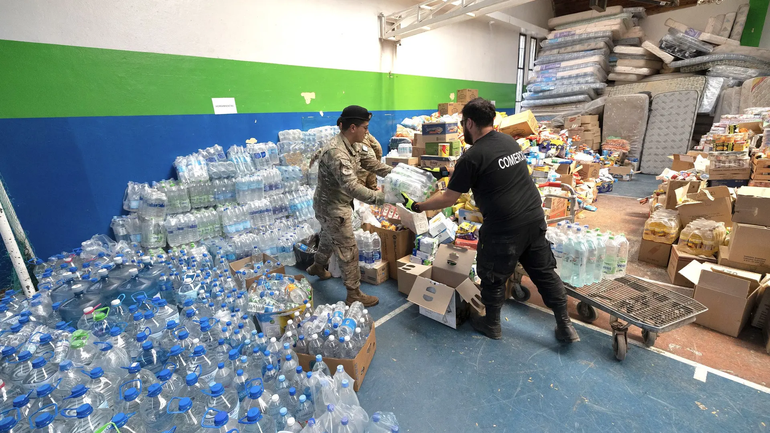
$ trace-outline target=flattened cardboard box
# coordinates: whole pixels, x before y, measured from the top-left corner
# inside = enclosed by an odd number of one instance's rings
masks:
[[[336,371],[338,365],[342,365],[346,373],[352,377],[355,381],[354,388],[355,392],[359,390],[364,380],[376,350],[376,343],[375,329],[374,325],[364,345],[354,359],[341,359],[324,357],[323,362],[329,367],[330,371]],[[312,368],[316,361],[314,355],[297,353],[299,365],[303,367],[303,371],[312,371]]]
[[[439,246],[429,277],[417,276],[407,299],[420,306],[420,313],[455,329],[458,324],[458,312],[461,316],[467,308],[471,308],[484,315],[485,310],[480,295],[480,291],[468,277],[477,252],[445,243]],[[456,293],[462,300],[456,301]]]

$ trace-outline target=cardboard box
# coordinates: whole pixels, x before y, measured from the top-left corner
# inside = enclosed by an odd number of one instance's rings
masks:
[[[576,162],[572,161],[570,162],[560,163],[555,165],[555,172],[562,175],[567,174],[572,174],[574,173],[577,166]]]
[[[360,267],[361,275],[361,281],[374,285],[378,285],[388,280],[389,274],[389,266],[387,262],[381,261],[376,267],[372,268]]]
[[[394,231],[380,228],[366,223],[362,225],[363,230],[369,232],[376,233],[380,236],[382,252],[382,260],[388,262],[389,270],[389,277],[393,279],[397,278],[397,260],[402,257],[410,255],[414,246],[415,239],[415,235],[411,230],[405,229]]]
[[[346,373],[355,380],[354,387],[355,392],[359,390],[364,380],[376,350],[376,342],[375,327],[373,326],[368,338],[359,352],[354,359],[341,359],[326,357],[323,358],[323,362],[329,367],[330,371],[336,371],[338,365],[342,365]],[[301,353],[297,354],[299,365],[303,367],[303,371],[312,371],[312,368],[315,363],[315,355]]]
[[[412,166],[418,166],[421,158],[413,156],[411,157],[386,157],[386,164],[395,167],[400,163],[406,164]]]
[[[418,158],[424,155],[426,155],[427,152],[425,147],[417,147],[413,146],[412,151],[412,156]]]
[[[458,137],[459,131],[458,122],[437,122],[435,123],[424,123],[422,126],[422,133],[423,139],[427,142],[442,142],[456,140]],[[454,138],[445,138],[452,136]]]
[[[460,157],[462,150],[462,143],[458,140],[453,141],[441,143],[426,143],[426,155],[448,157],[454,156],[455,157]]]
[[[687,194],[696,193],[703,187],[706,188],[706,182],[697,180],[693,181],[670,180],[666,183],[665,190],[666,199],[665,208],[673,210],[676,209],[678,203],[677,198],[677,189],[685,188],[681,193],[685,198]]]
[[[420,166],[425,167],[433,168],[440,167],[454,167],[459,157],[445,157],[426,155],[420,156]]]
[[[758,225],[770,225],[770,188],[750,187],[741,187],[736,190],[736,199],[732,221],[736,223],[742,223]]]
[[[421,132],[415,132],[413,138],[412,142],[413,148],[418,147],[424,148],[426,144],[426,142]]]
[[[599,176],[599,172],[603,164],[597,163],[582,163],[581,166],[582,166],[578,172],[583,180],[588,179],[597,179]]]
[[[718,258],[718,265],[724,266],[757,273],[764,274],[770,273],[770,263],[765,263],[764,265],[743,263],[742,261],[734,261],[730,259],[730,247],[722,245],[719,249]]]
[[[609,174],[615,178],[619,179],[623,181],[630,181],[633,177],[633,168],[630,166],[609,166]]]
[[[695,289],[694,299],[705,305],[709,310],[696,316],[696,323],[724,334],[737,337],[747,323],[756,303],[758,289],[761,279],[759,274],[723,267],[712,265],[701,270]]]
[[[408,210],[401,204],[397,204],[396,206],[398,214],[402,224],[418,235],[425,233],[429,230],[429,224],[428,219],[425,213],[415,213]]]
[[[417,277],[423,277],[428,278],[431,274],[431,267],[421,264],[413,263],[411,260],[413,256],[407,256],[398,260],[398,291],[406,295],[409,295]]]
[[[762,329],[768,321],[770,317],[770,290],[767,289],[770,287],[770,276],[766,276],[760,284],[760,286],[757,292],[757,300],[758,298],[757,306],[752,319],[751,326]]]
[[[589,124],[593,124],[598,125],[599,123],[599,116],[597,115],[581,115],[580,117],[581,123],[582,125]]]
[[[274,337],[279,338],[284,334],[285,327],[288,325],[288,321],[293,318],[295,313],[303,314],[306,309],[313,306],[311,297],[309,304],[302,305],[292,309],[266,313],[265,312],[257,313],[256,306],[248,303],[247,310],[250,314],[254,314],[259,330],[268,338]],[[298,281],[305,279],[305,275],[296,275],[292,277]]]
[[[686,171],[694,168],[695,164],[696,156],[690,155],[676,154],[670,157],[673,159],[672,163],[671,170],[676,171]]]
[[[576,180],[573,174],[563,174],[559,177],[558,181],[564,184],[570,185],[574,188],[576,185]]]
[[[266,254],[262,254],[261,256],[254,256],[235,261],[230,263],[230,270],[232,275],[234,276],[235,272],[245,267],[248,263],[260,262],[264,263],[270,260],[273,264],[278,263],[278,260]],[[281,274],[285,274],[285,267],[281,266],[268,273],[269,274],[274,273]],[[246,280],[246,285],[247,289],[259,278],[253,277]]]
[[[693,261],[696,260],[700,262],[716,263],[715,257],[697,256],[685,253],[679,251],[677,246],[673,245],[671,249],[671,256],[669,261],[667,270],[672,284],[684,287],[694,287],[696,285],[678,272]]]
[[[473,250],[477,250],[478,246],[478,240],[469,240],[463,239],[457,238],[459,239],[455,239],[454,244],[459,247],[467,248]]]
[[[770,265],[770,227],[738,223],[734,223],[732,229],[730,236],[729,259],[736,262],[765,267]]]
[[[538,131],[539,127],[538,123],[533,114],[530,110],[529,110],[510,116],[503,118],[499,128],[500,132],[516,137],[526,137]]]
[[[420,306],[420,314],[433,319],[455,329],[472,307],[482,316],[485,312],[478,287],[468,278],[477,252],[452,245],[440,245],[436,255],[429,278],[421,276],[417,277],[408,297],[408,300]]]
[[[461,89],[457,91],[457,95],[456,99],[458,103],[463,105],[478,97],[478,89]]]
[[[658,243],[650,240],[642,239],[639,251],[638,261],[652,264],[658,266],[667,267],[671,254],[672,245],[668,244]]]
[[[451,115],[461,113],[465,103],[442,103],[438,105],[438,111],[440,115]]]
[[[577,115],[579,116],[574,116],[566,117],[564,120],[564,129],[571,129],[580,128],[581,126],[581,116]]]
[[[751,178],[751,167],[741,168],[711,168],[709,167],[707,171],[709,179],[718,180],[747,180]]]
[[[724,223],[728,226],[731,222],[732,216],[732,200],[729,188],[722,186],[703,188],[695,194],[687,194],[688,198],[697,201],[680,204],[676,208],[679,212],[682,227],[684,227],[690,222],[700,218]]]

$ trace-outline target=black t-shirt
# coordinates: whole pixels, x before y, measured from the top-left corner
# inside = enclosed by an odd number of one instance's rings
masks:
[[[483,230],[486,235],[513,233],[517,227],[544,219],[541,197],[529,174],[526,158],[520,147],[511,136],[493,131],[478,140],[457,162],[447,188],[460,193],[465,193],[472,189],[475,200],[484,217]]]

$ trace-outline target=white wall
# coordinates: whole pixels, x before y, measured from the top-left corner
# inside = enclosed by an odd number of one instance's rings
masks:
[[[284,0],[279,2],[264,0],[141,0],[117,1],[93,0],[0,0],[0,39],[241,60],[283,64],[381,72],[392,72],[436,77],[511,83],[515,82],[516,56],[518,32],[515,28],[499,28],[477,20],[466,21],[405,39],[393,57],[392,45],[379,41],[378,13],[394,13],[416,3],[411,0]],[[425,49],[430,49],[433,54],[425,54]]]
[[[519,6],[501,11],[514,17],[528,22],[542,28],[548,29],[548,20],[554,16],[553,0],[535,0]]]
[[[674,20],[685,24],[692,28],[702,31],[704,30],[710,17],[720,14],[724,14],[737,11],[738,7],[743,4],[748,4],[749,0],[725,0],[720,4],[715,4],[711,3],[690,7],[653,15],[641,21],[640,25],[644,30],[646,35],[646,39],[656,43],[668,32],[668,27],[665,26],[665,21],[670,18]]]

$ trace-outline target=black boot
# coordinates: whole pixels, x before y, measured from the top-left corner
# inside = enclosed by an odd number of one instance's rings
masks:
[[[558,341],[564,343],[570,343],[579,341],[580,339],[569,317],[566,305],[562,307],[558,307],[553,310],[557,325],[555,331],[555,336]]]
[[[486,316],[480,316],[473,312],[471,316],[471,326],[477,331],[491,339],[500,340],[502,337],[500,317],[501,307],[492,307],[486,306]]]

